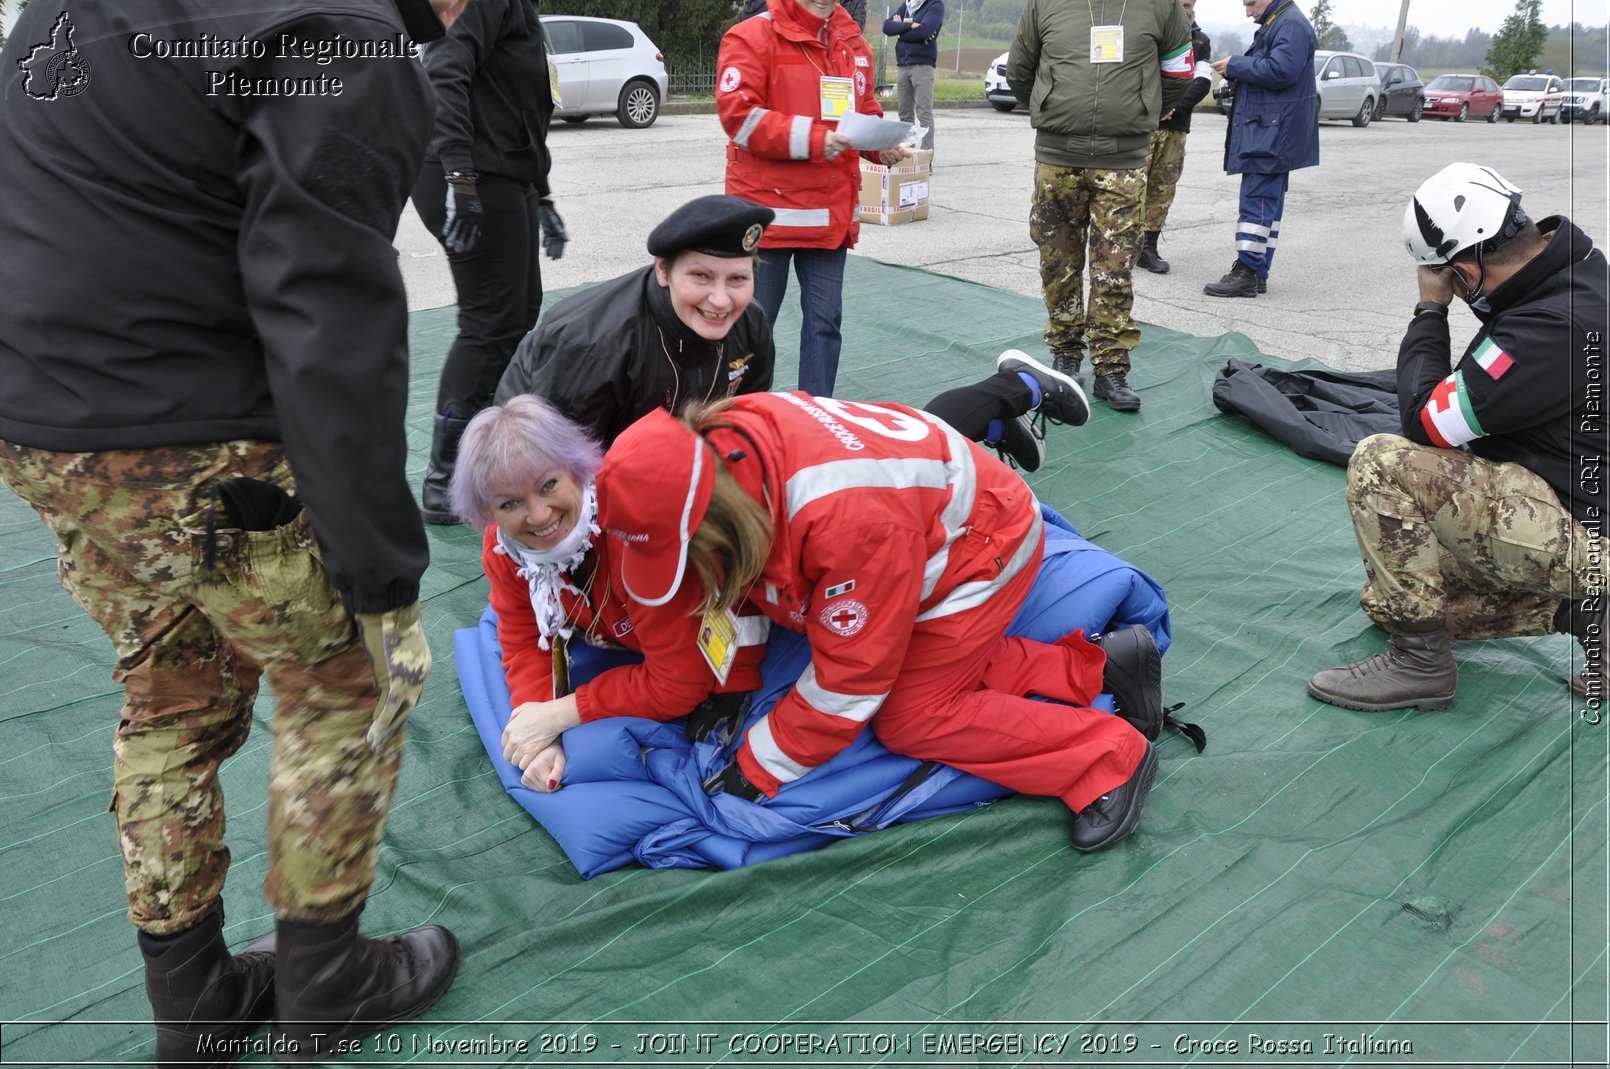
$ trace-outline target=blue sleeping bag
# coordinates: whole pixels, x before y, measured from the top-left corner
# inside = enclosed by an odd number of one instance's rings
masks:
[[[735,743],[689,742],[682,719],[664,723],[642,718],[614,717],[578,726],[563,735],[567,762],[562,787],[550,795],[521,786],[519,770],[503,758],[501,736],[512,711],[497,638],[495,616],[489,607],[476,627],[456,631],[455,644],[461,686],[477,730],[505,789],[554,837],[584,879],[636,862],[655,868],[737,867],[825,845],[831,841],[899,823],[983,805],[1012,792],[953,768],[891,754],[866,730],[849,748],[761,805],[722,794],[707,797],[701,784],[729,761]],[[1135,622],[1149,627],[1162,651],[1170,641],[1166,600],[1160,586],[1144,573],[1085,540],[1064,518],[1044,505],[1046,549],[1037,580],[1007,633],[1051,642],[1080,627],[1090,634]],[[774,627],[762,667],[763,687],[756,692],[748,716],[752,724],[790,689],[810,659],[806,636]],[[629,652],[600,650],[577,643],[572,650],[572,678],[577,684],[637,655]]]

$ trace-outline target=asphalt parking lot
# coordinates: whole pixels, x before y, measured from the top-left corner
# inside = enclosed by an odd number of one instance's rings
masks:
[[[1268,354],[1291,359],[1313,358],[1346,370],[1392,367],[1401,330],[1417,297],[1412,264],[1401,247],[1401,216],[1408,197],[1423,179],[1451,161],[1487,163],[1521,188],[1533,216],[1567,213],[1602,245],[1610,236],[1606,184],[1607,126],[1383,121],[1359,130],[1344,122],[1321,122],[1321,165],[1294,173],[1268,293],[1255,299],[1215,299],[1202,295],[1202,285],[1221,276],[1231,264],[1239,178],[1222,173],[1224,118],[1200,111],[1193,122],[1182,181],[1160,247],[1173,269],[1166,275],[1136,274],[1136,318],[1203,337],[1241,331]],[[647,130],[628,131],[611,120],[556,125],[550,136],[553,193],[573,239],[561,261],[543,263],[548,291],[609,279],[648,261],[643,243],[650,228],[672,209],[694,196],[722,191],[725,140],[715,115],[666,115]],[[918,267],[1038,297],[1037,251],[1029,240],[1027,223],[1033,166],[1033,135],[1023,110],[1008,114],[982,108],[943,110],[936,116],[937,148],[928,220],[890,228],[863,225],[855,254]],[[454,304],[455,295],[441,250],[409,212],[396,239],[413,309]],[[1475,331],[1475,319],[1458,309],[1452,322],[1456,343]]]

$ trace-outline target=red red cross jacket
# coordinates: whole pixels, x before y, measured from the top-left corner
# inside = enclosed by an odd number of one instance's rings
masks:
[[[872,52],[854,19],[838,4],[825,22],[806,12],[795,0],[776,0],[766,13],[739,22],[723,36],[718,55],[717,108],[728,138],[725,192],[773,208],[777,216],[762,238],[761,247],[836,249],[855,246],[859,230],[856,211],[860,183],[859,154],[845,151],[832,160],[824,158],[824,137],[838,122],[822,120],[824,94],[844,83],[824,83],[825,79],[848,79],[853,109],[878,117],[884,112],[876,100]]]
[[[595,580],[573,580],[588,596],[562,595],[567,618],[576,627],[575,640],[589,632],[610,644],[644,652],[645,663],[610,669],[574,689],[582,723],[609,716],[639,716],[663,721],[687,714],[712,691],[745,692],[760,686],[759,663],[765,652],[763,628],[744,627],[748,641],[741,649],[724,685],[719,685],[695,643],[700,617],[696,614],[697,588],[691,584],[664,606],[648,607],[625,598],[616,561],[609,556],[609,539],[598,539],[593,543]],[[539,647],[539,631],[526,580],[518,574],[518,565],[506,555],[496,551],[497,529],[491,526],[483,539],[482,565],[491,585],[490,601],[498,617],[498,638],[513,705],[553,699],[552,651]]]
[[[948,426],[922,412],[898,405],[839,401],[797,393],[742,395],[719,417],[739,428],[712,430],[707,437],[723,457],[744,451],[728,468],[747,492],[771,505],[776,532],[770,557],[748,601],[775,622],[808,635],[813,659],[795,687],[749,730],[737,757],[746,776],[769,795],[847,747],[882,705],[902,671],[946,664],[953,639],[969,631],[969,610],[984,604],[1035,558],[1043,538],[1039,506],[1021,477]]]

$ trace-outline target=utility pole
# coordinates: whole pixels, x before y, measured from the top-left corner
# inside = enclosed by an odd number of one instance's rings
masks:
[[[1391,61],[1396,63],[1401,61],[1401,55],[1405,32],[1410,0],[1401,0],[1400,13],[1391,51]]]
[[[965,14],[965,0],[958,0],[957,37],[955,73],[959,77],[961,70],[962,26]]]

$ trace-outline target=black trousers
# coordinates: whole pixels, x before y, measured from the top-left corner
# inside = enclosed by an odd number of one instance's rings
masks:
[[[476,184],[483,208],[481,235],[475,247],[466,254],[447,254],[457,293],[459,331],[445,361],[438,391],[436,413],[466,420],[491,403],[495,390],[520,341],[536,324],[543,296],[540,265],[539,195],[533,184],[483,173]],[[440,241],[446,215],[447,182],[438,161],[427,161],[413,190],[412,201],[427,229]]]
[[[972,385],[950,390],[936,396],[924,406],[924,410],[939,417],[970,440],[985,441],[990,423],[995,420],[1011,420],[1029,411],[1033,402],[1033,392],[1016,373],[998,372],[990,377]]]

